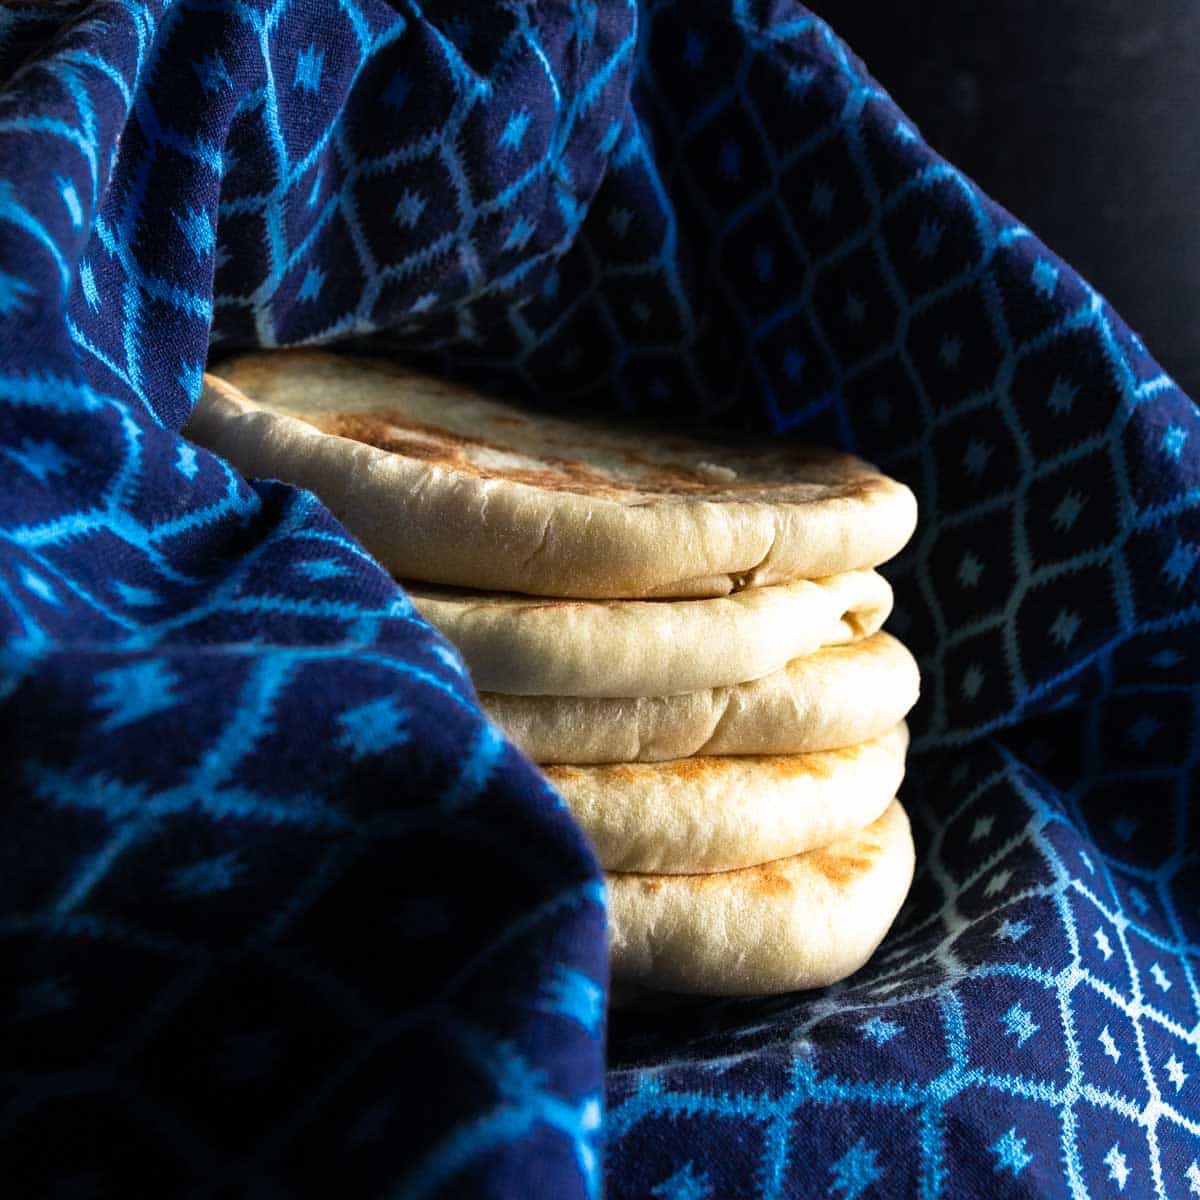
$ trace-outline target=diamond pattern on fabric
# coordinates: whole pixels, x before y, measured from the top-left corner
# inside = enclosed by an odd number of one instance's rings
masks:
[[[0,323],[0,689],[8,835],[0,852],[6,1088],[0,1161],[30,1195],[100,1179],[109,1190],[310,1192],[332,1171],[352,1194],[597,1196],[613,1196],[1200,1195],[1200,1007],[1193,785],[1197,773],[1200,419],[1137,336],[1073,270],[933,151],[833,31],[797,3],[577,0],[559,6],[233,0],[124,4],[10,8],[0,28]],[[567,409],[827,441],[870,457],[915,488],[924,516],[912,546],[887,568],[898,598],[891,628],[919,653],[925,680],[904,796],[917,832],[920,871],[898,924],[868,968],[831,990],[605,1019],[603,893],[590,849],[538,776],[481,718],[457,657],[311,494],[239,476],[180,437],[210,351],[338,339]]]

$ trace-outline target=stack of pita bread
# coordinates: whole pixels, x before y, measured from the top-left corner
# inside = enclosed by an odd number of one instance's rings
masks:
[[[593,842],[609,879],[613,979],[670,994],[754,994],[825,985],[859,969],[893,922],[911,883],[915,855],[907,818],[896,798],[908,743],[904,717],[917,698],[918,672],[909,651],[881,629],[893,603],[889,585],[873,568],[901,549],[916,525],[910,490],[852,456],[784,443],[722,445],[538,414],[381,361],[276,351],[227,359],[210,377],[187,434],[252,476],[277,478],[311,488],[407,588],[418,610],[462,651],[489,716],[542,767]]]

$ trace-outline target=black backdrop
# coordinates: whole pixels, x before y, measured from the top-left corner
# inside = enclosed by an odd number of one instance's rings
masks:
[[[873,0],[815,0],[809,6],[830,22],[919,126],[932,145],[970,175],[1094,284],[1142,336],[1151,351],[1193,396],[1200,395],[1200,82],[1200,6],[1189,0],[1007,0],[999,4],[935,0],[899,5]]]

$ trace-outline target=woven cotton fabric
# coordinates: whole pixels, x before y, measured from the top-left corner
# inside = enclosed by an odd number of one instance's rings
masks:
[[[797,3],[456,3],[181,0],[169,5],[93,0],[0,11],[0,864],[0,1168],[17,1195],[368,1196],[795,1197],[1200,1196],[1200,912],[1193,791],[1200,754],[1200,426],[1196,409],[1100,295],[928,145],[832,30]],[[678,428],[751,429],[853,449],[913,486],[924,514],[913,545],[887,569],[899,602],[890,627],[919,654],[925,679],[904,797],[918,836],[918,881],[896,926],[869,967],[832,990],[607,1019],[603,889],[592,852],[540,775],[483,721],[459,658],[311,494],[246,479],[181,436],[211,350],[329,342],[398,356],[563,410],[634,415]]]

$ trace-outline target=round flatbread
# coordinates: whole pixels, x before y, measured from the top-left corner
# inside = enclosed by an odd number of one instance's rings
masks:
[[[816,578],[880,564],[904,546],[916,524],[913,492],[853,456],[779,440],[758,443],[706,442],[647,429],[556,417],[485,397],[463,385],[432,378],[382,360],[344,357],[308,351],[274,351],[227,358],[207,380],[186,434],[252,477],[274,477],[312,489],[394,576],[469,587],[584,598],[713,596],[797,578]]]
[[[902,724],[880,738],[846,748],[799,755],[686,758],[663,763],[547,767],[544,771],[592,842],[603,867],[609,871],[679,874],[731,871],[789,857],[824,846],[871,824],[889,806],[903,779],[908,729]]]
[[[487,691],[479,696],[484,710],[528,757],[541,764],[586,764],[654,762],[704,755],[787,755],[847,747],[879,736],[903,720],[919,696],[919,672],[912,654],[893,636],[882,632],[846,645],[824,647],[754,681],[671,696],[623,698],[516,696]]]
[[[709,599],[633,601],[560,600],[503,593],[470,592],[412,584],[406,585],[417,611],[460,649],[478,690],[508,694],[603,697],[666,696],[755,680],[825,646],[861,640],[877,632],[892,608],[892,590],[884,578],[873,571],[857,571],[820,580],[801,580]]]
[[[775,993],[829,985],[857,971],[873,953],[897,915],[910,886],[914,867],[914,850],[908,818],[898,801],[894,801],[874,824],[824,848],[757,867],[727,873],[681,876],[612,873],[608,878],[612,978],[657,990],[694,994],[739,995]]]

